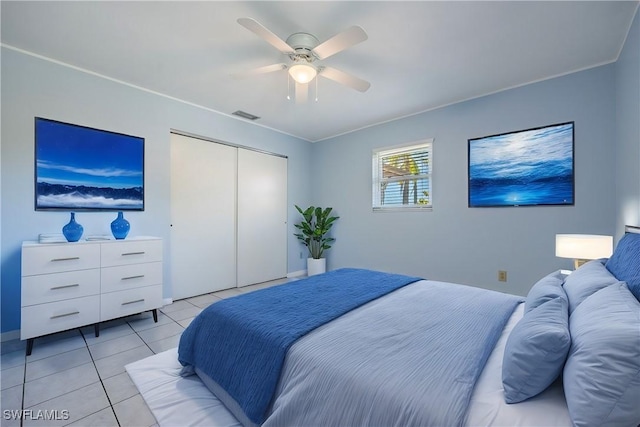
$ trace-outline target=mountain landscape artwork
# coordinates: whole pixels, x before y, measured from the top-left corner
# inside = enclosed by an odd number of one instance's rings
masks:
[[[544,205],[574,205],[574,123],[570,122],[537,128],[468,140],[469,202],[469,207],[535,206]]]
[[[36,210],[58,209],[65,210],[144,210],[144,142],[143,138],[44,119],[36,117]]]

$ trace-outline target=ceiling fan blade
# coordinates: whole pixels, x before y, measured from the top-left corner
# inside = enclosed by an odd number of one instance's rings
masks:
[[[250,77],[251,76],[284,70],[287,68],[287,65],[283,63],[274,64],[253,69],[252,70],[244,71],[232,74],[233,77],[238,78]]]
[[[292,53],[293,49],[284,41],[261,24],[255,20],[251,18],[238,18],[237,22],[263,39],[280,51],[285,54]]]
[[[333,55],[350,47],[363,41],[367,40],[368,37],[365,31],[359,26],[353,26],[348,29],[334,36],[317,46],[311,51],[321,60]]]
[[[295,82],[295,100],[296,104],[302,104],[306,103],[308,99],[309,85],[310,84],[300,84],[302,83]]]
[[[324,77],[359,91],[361,92],[365,92],[370,88],[370,83],[364,80],[339,70],[331,67],[323,67],[318,74]]]

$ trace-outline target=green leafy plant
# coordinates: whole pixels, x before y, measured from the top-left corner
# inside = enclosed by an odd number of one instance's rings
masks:
[[[294,226],[302,232],[293,234],[307,246],[311,258],[318,259],[322,257],[324,251],[331,248],[331,244],[335,239],[327,235],[333,224],[339,217],[331,216],[332,208],[330,207],[324,208],[311,206],[303,211],[299,206],[295,205],[296,208],[303,217],[303,221]]]

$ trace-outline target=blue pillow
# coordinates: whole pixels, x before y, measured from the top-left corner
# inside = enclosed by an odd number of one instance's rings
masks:
[[[584,301],[572,314],[569,321],[572,343],[563,373],[564,390],[570,416],[575,426],[636,426],[640,424],[640,304],[630,292],[625,283],[619,282],[595,293]]]
[[[618,280],[626,282],[629,289],[640,302],[640,234],[626,233],[618,243],[614,252],[607,262],[606,267]]]
[[[502,370],[502,379],[506,403],[515,403],[523,401],[540,393],[556,380],[562,371],[571,343],[568,321],[568,303],[566,299],[560,297],[548,301],[530,311],[516,324],[508,338],[505,348]]]
[[[567,276],[563,286],[569,301],[569,312],[572,313],[580,303],[593,294],[603,288],[619,281],[605,266],[602,260],[593,260],[584,264]]]
[[[559,270],[542,278],[530,289],[525,302],[525,314],[548,301],[558,297],[567,298],[565,291],[562,287],[565,277]]]

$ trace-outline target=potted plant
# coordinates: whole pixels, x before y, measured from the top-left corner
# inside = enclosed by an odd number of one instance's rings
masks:
[[[332,209],[331,207],[324,208],[311,206],[303,211],[299,206],[295,205],[296,208],[303,217],[304,220],[294,226],[302,232],[293,234],[309,249],[309,257],[307,260],[307,274],[310,276],[316,274],[322,273],[326,271],[326,259],[321,257],[326,249],[331,248],[331,243],[336,240],[328,235],[333,223],[340,217],[330,216]]]

